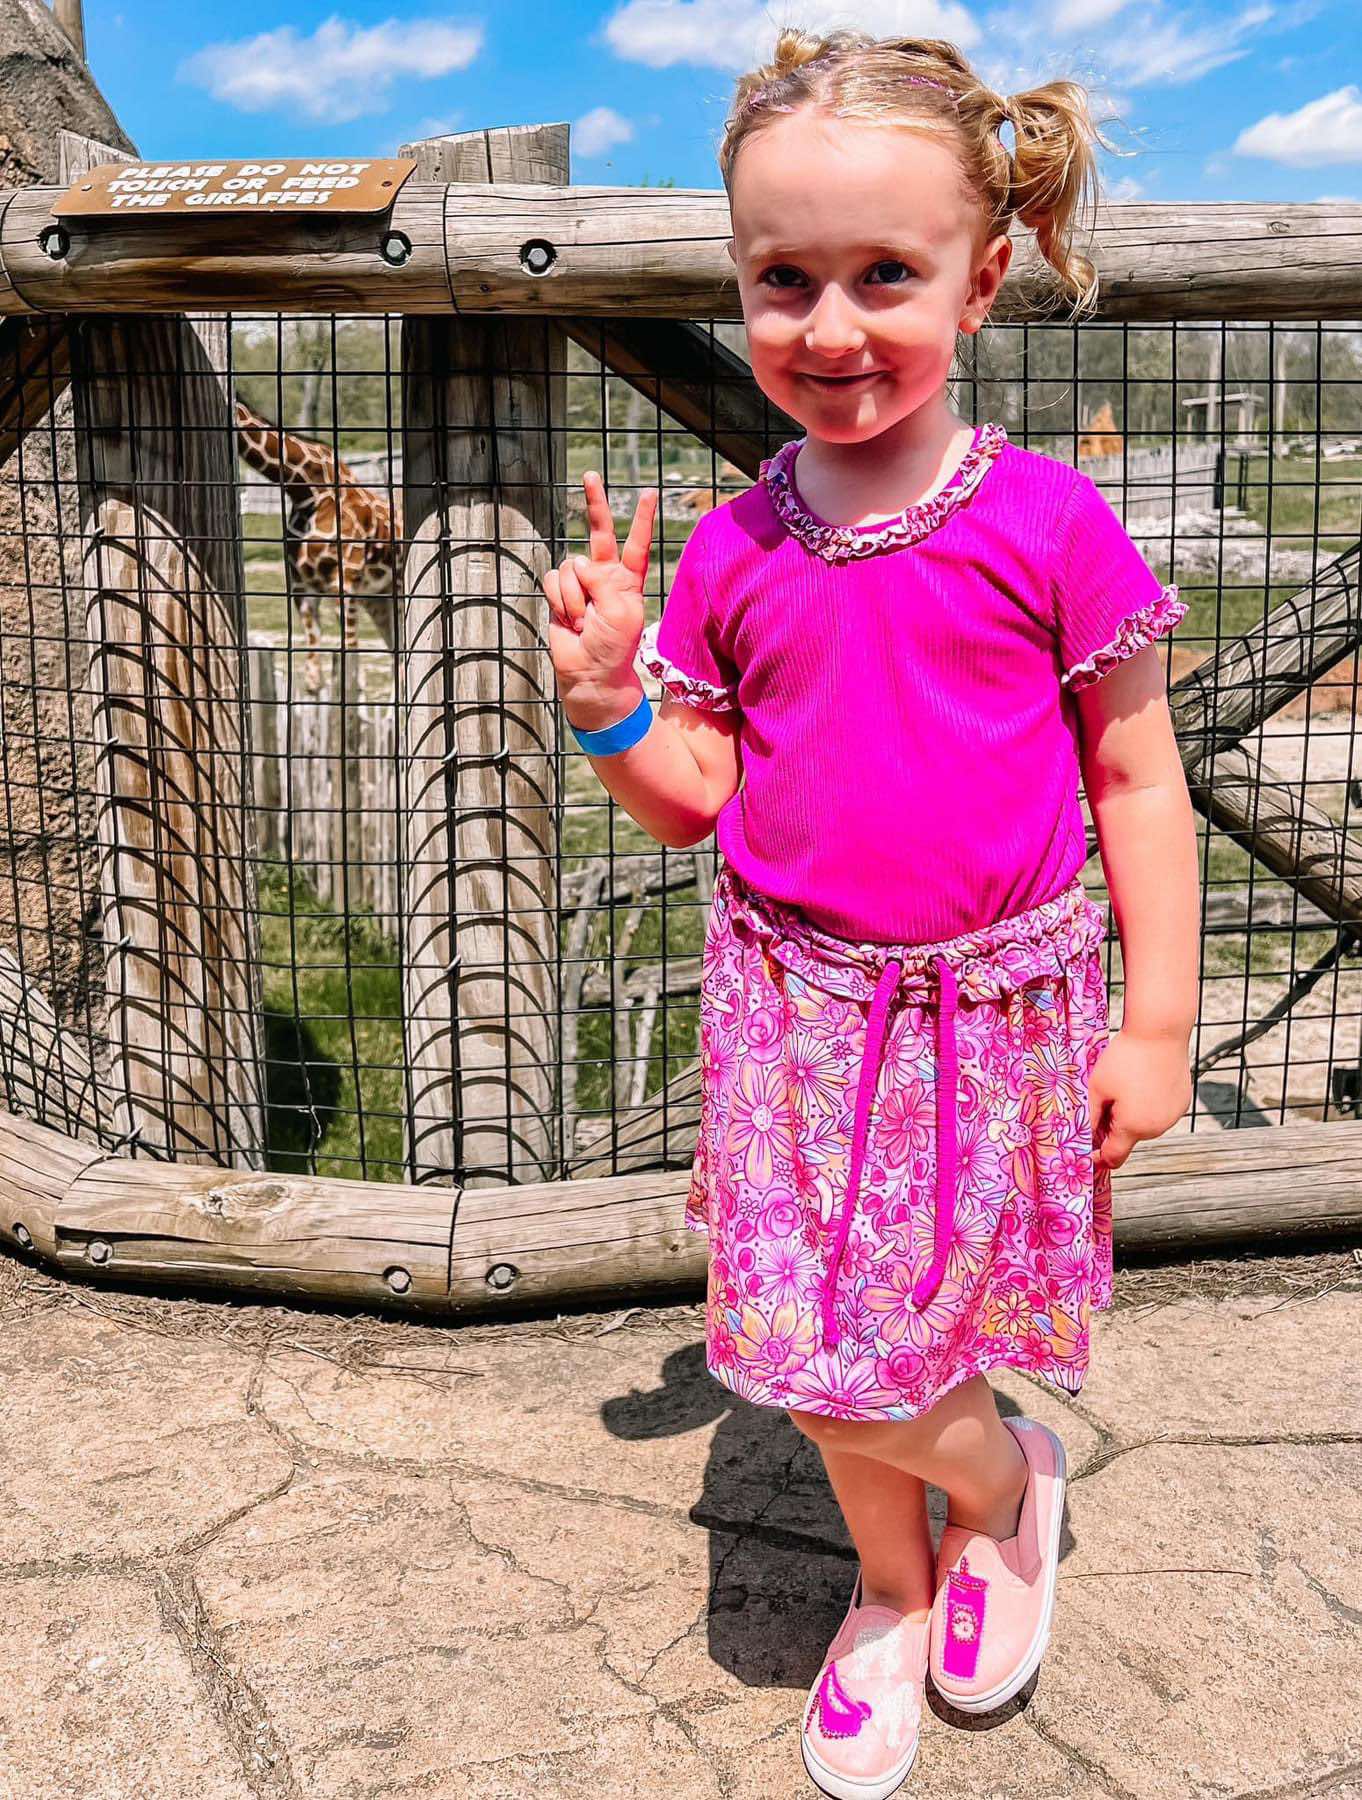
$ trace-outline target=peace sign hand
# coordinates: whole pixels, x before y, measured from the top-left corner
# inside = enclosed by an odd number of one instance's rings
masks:
[[[659,495],[656,488],[643,489],[622,552],[618,546],[614,521],[599,473],[590,470],[583,475],[591,555],[569,557],[542,578],[550,609],[549,648],[563,698],[576,691],[606,694],[627,679],[635,659],[644,624],[643,592]]]

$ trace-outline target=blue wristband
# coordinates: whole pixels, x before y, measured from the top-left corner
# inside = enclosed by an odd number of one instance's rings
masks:
[[[652,704],[645,692],[633,712],[608,727],[598,730],[580,730],[569,720],[569,726],[581,747],[592,755],[609,755],[621,752],[639,741],[648,732],[653,720]]]

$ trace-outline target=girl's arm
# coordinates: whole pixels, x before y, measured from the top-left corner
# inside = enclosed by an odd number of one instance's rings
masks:
[[[622,752],[598,757],[584,751],[596,776],[626,812],[656,840],[670,848],[687,848],[711,834],[717,815],[741,784],[740,739],[735,715],[699,709],[665,694],[649,729],[639,741]],[[573,693],[564,697],[564,713],[581,730],[600,729],[630,714],[644,693],[641,681],[631,673],[630,680],[604,696]]]
[[[1200,897],[1196,825],[1167,701],[1163,663],[1156,646],[1150,643],[1093,682],[1073,691],[1080,722],[1082,772],[1121,944],[1125,986],[1122,1031],[1134,1038],[1171,1041],[1183,1053],[1198,1020]]]
[[[634,666],[644,622],[643,588],[659,494],[656,488],[643,489],[622,551],[599,472],[587,471],[583,477],[591,554],[572,556],[542,578],[550,613],[548,641],[565,717],[581,731],[601,730],[632,715],[645,692]],[[686,848],[709,835],[719,811],[739,786],[737,721],[666,696],[643,737],[625,750],[587,758],[602,785],[648,833],[667,847]]]
[[[1198,996],[1199,902],[1196,838],[1191,806],[1166,699],[1162,662],[1152,642],[1119,662],[1098,680],[1076,688],[1083,776],[1121,942],[1125,981],[1122,1025],[1089,1071],[1088,1087],[1095,1161],[1109,1170],[1121,1167],[1137,1142],[1162,1135],[1183,1117],[1194,1095],[1187,1046],[1196,1022]]]

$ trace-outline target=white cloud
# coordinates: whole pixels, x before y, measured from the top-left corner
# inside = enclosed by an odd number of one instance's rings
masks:
[[[1081,32],[1106,22],[1130,4],[1132,0],[1056,0],[1051,19],[1051,29],[1058,32],[1069,33]]]
[[[634,136],[634,129],[631,123],[611,107],[599,106],[582,115],[572,126],[570,136],[571,147],[574,154],[592,156],[600,154],[617,144],[631,140]]]
[[[1233,17],[1213,19],[1199,25],[1186,16],[1161,18],[1159,9],[1151,8],[1123,21],[1120,33],[1102,41],[1102,62],[1111,75],[1135,87],[1156,82],[1182,86],[1248,54],[1248,46],[1239,41],[1274,18],[1271,4],[1252,4]]]
[[[806,0],[641,0],[625,0],[605,22],[602,40],[623,60],[658,68],[690,64],[738,73],[768,60],[780,24],[791,21],[813,32],[851,24],[876,36],[910,34],[946,38],[970,55],[982,80],[1008,94],[1065,75],[1085,85],[1095,103],[1111,104],[1108,89],[1155,84],[1183,86],[1249,54],[1253,36],[1280,31],[1283,17],[1309,18],[1322,0],[1290,0],[1282,7],[1265,0],[1247,0],[1234,14],[1212,15],[1204,5],[1170,9],[1167,0],[1001,0],[997,5],[977,7],[950,0]]]
[[[1308,167],[1337,163],[1362,162],[1362,93],[1356,85],[1350,84],[1325,95],[1288,114],[1272,113],[1242,131],[1231,147],[1234,154],[1255,156],[1292,167]]]
[[[1356,195],[1321,195],[1316,197],[1315,204],[1343,205],[1355,205],[1362,204]]]
[[[621,58],[659,69],[685,63],[740,72],[768,60],[779,30],[786,23],[814,32],[852,25],[875,36],[912,35],[946,38],[965,51],[978,42],[982,33],[967,8],[955,0],[858,0],[851,17],[845,0],[782,0],[779,9],[758,0],[627,0],[604,24],[605,43]]]
[[[390,87],[398,78],[431,79],[469,66],[483,45],[482,26],[464,26],[436,20],[388,20],[370,28],[331,16],[305,38],[291,24],[248,38],[208,45],[180,63],[177,77],[205,89],[216,99],[247,113],[286,109],[314,122],[342,123],[386,108]]]
[[[1145,192],[1144,185],[1132,177],[1127,176],[1108,184],[1102,184],[1101,197],[1104,202],[1110,204],[1131,203],[1141,198]]]

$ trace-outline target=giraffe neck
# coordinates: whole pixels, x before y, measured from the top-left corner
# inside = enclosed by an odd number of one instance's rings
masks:
[[[300,438],[272,424],[239,399],[234,404],[239,453],[244,461],[259,473],[280,485],[297,502],[310,499],[315,489],[335,486],[338,473],[336,459],[320,444]]]

